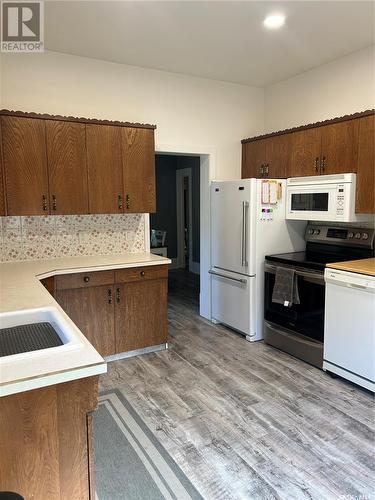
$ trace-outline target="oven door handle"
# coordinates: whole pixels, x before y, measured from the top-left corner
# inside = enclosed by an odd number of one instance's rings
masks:
[[[291,266],[284,266],[286,265],[278,266],[274,266],[269,264],[265,264],[265,272],[268,272],[274,274],[276,273],[277,267],[283,267],[289,269],[294,269],[297,276],[299,276],[310,279],[310,280],[314,280],[320,283],[324,284],[324,273],[303,271],[295,268]]]

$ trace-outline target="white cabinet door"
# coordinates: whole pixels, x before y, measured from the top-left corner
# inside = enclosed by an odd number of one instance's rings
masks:
[[[218,270],[212,271],[219,274],[212,274],[212,318],[228,326],[237,330],[246,335],[251,336],[255,333],[255,324],[256,320],[255,315],[255,277],[248,277]]]

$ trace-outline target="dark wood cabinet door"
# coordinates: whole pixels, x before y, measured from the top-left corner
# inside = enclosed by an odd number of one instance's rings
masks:
[[[321,155],[324,162],[321,170],[321,174],[331,174],[353,172],[357,172],[358,158],[359,128],[360,120],[355,119],[320,127],[322,139]]]
[[[154,130],[150,129],[130,128],[122,128],[122,150],[125,200],[124,207],[125,212],[132,213],[151,213],[156,211],[155,163]]]
[[[358,160],[357,183],[357,189],[356,212],[361,213],[375,213],[375,195],[374,191],[375,181],[375,154],[374,150],[375,146],[375,115],[370,116],[359,119],[359,141]]]
[[[285,135],[274,136],[266,140],[266,176],[269,178],[284,178],[288,177],[291,154],[291,148],[292,144],[291,139],[291,134],[283,134]]]
[[[2,141],[1,124],[1,120],[0,123],[0,216],[2,216],[6,215],[5,196],[4,185],[3,164],[3,152]]]
[[[303,176],[320,175],[321,135],[320,128],[312,128],[292,133],[290,138],[291,142],[291,153],[288,177]]]
[[[49,200],[47,166],[45,127],[45,121],[37,119],[3,116],[1,120],[2,124],[4,172],[8,215],[41,215],[49,213],[48,200]]]
[[[55,298],[68,315],[99,353],[103,356],[114,354],[115,350],[114,315],[114,293],[113,286],[101,286],[94,287],[64,290],[57,290],[55,294]]]
[[[123,212],[123,173],[121,147],[121,127],[103,125],[87,124],[86,130],[87,163],[88,169],[89,213],[110,213],[114,214]]]
[[[162,344],[167,342],[167,279],[157,279],[148,281],[127,283],[115,286],[116,301],[115,314],[116,348],[116,353],[130,351],[156,345]]]
[[[46,120],[46,129],[47,151],[50,197],[50,210],[51,214],[88,214],[88,196],[85,125],[80,123]]]
[[[242,167],[241,178],[258,178],[263,177],[261,168],[266,164],[266,139],[263,140],[257,140],[245,143],[242,146]]]

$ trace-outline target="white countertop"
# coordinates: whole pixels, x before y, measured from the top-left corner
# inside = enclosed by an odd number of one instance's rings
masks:
[[[0,396],[4,396],[98,374],[106,372],[106,363],[86,338],[48,292],[39,280],[54,275],[91,271],[164,264],[168,264],[171,260],[149,253],[125,253],[118,255],[108,255],[73,257],[44,260],[9,263],[0,264],[0,313],[47,307],[55,308],[63,317],[68,326],[75,341],[71,347],[63,352],[58,350],[37,351],[21,355],[17,355],[0,358]]]

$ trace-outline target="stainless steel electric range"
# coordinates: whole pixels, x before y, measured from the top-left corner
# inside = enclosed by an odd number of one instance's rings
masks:
[[[367,228],[340,227],[334,226],[308,224],[305,235],[306,245],[306,251],[265,256],[265,296],[264,339],[266,343],[305,361],[322,369],[323,363],[325,290],[324,275],[325,264],[372,257],[374,257],[374,242],[375,230]],[[299,295],[300,303],[287,307],[281,304],[272,302],[272,297],[277,267],[286,267],[295,270]]]

